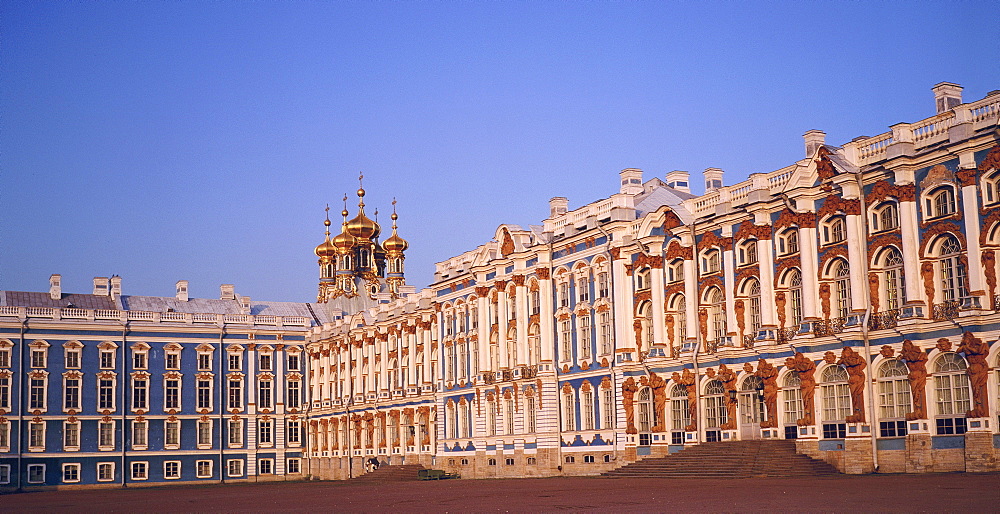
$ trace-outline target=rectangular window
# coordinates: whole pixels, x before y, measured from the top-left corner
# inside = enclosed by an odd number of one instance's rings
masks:
[[[297,458],[290,458],[287,460],[286,473],[291,474],[296,474],[301,473],[301,460]]]
[[[7,422],[0,422],[0,451],[9,451],[10,443],[10,425],[9,421]]]
[[[164,444],[167,449],[174,449],[180,446],[180,421],[171,421],[165,421],[164,430]]]
[[[260,459],[258,462],[258,474],[262,475],[269,474],[273,474],[273,459]]]
[[[560,358],[564,361],[568,361],[572,359],[572,348],[571,325],[570,320],[564,320],[559,322],[560,332],[561,353]]]
[[[167,353],[165,357],[166,357],[166,363],[165,367],[169,370],[180,370],[180,357],[181,357],[179,353]]]
[[[243,395],[242,382],[239,380],[229,380],[228,407],[231,410],[242,410],[243,400]]]
[[[880,421],[880,437],[902,437],[906,435],[906,420],[899,420],[895,421]]]
[[[181,471],[181,465],[180,461],[165,461],[164,464],[164,479],[179,479],[181,476],[180,469]]]
[[[577,289],[579,297],[579,302],[589,302],[590,297],[589,292],[589,281],[584,278],[577,281]]]
[[[591,357],[591,343],[592,339],[591,320],[590,316],[580,316],[578,320],[580,328],[580,359],[585,360],[589,360]]]
[[[261,408],[272,409],[272,381],[268,380],[260,380],[258,384],[258,390],[259,394],[258,399],[258,407]]]
[[[136,410],[140,409],[144,410],[148,410],[148,380],[144,379],[135,379],[133,382],[132,409]]]
[[[262,371],[272,371],[272,358],[271,354],[260,354],[259,357],[259,369]]]
[[[260,421],[258,424],[258,442],[263,445],[268,445],[273,444],[273,426],[271,421]]]
[[[0,465],[0,484],[10,484],[10,465]]]
[[[846,437],[846,423],[831,423],[829,424],[823,424],[823,437],[827,439],[842,439]]]
[[[37,484],[44,483],[45,479],[45,464],[29,464],[27,467],[27,483]]]
[[[212,355],[208,353],[198,353],[198,367],[199,371],[211,371],[211,360]]]
[[[47,350],[42,348],[33,348],[31,351],[31,367],[36,368],[43,368],[47,367]]]
[[[290,445],[297,445],[301,442],[300,427],[300,421],[288,421],[286,424],[287,440]],[[396,435],[398,436],[398,432]]]
[[[29,384],[29,409],[34,410],[46,410],[46,379],[42,378],[31,378]]]
[[[80,368],[80,350],[76,349],[67,349],[65,352],[65,367],[68,369],[76,369]]]
[[[138,370],[143,370],[147,368],[147,355],[145,351],[137,351],[132,354],[133,360],[133,369]]]
[[[209,460],[197,460],[196,463],[196,478],[212,478],[213,461]]]
[[[115,480],[115,463],[111,462],[101,462],[97,464],[97,480],[100,482],[107,482]]]
[[[967,419],[963,417],[959,418],[940,418],[936,419],[936,433],[939,435],[954,435],[965,434],[967,431]]]
[[[114,393],[115,385],[114,379],[99,379],[98,384],[98,410],[114,410],[115,408],[114,401],[115,397]]]
[[[133,462],[131,465],[131,480],[146,480],[148,477],[148,462]]]
[[[597,281],[598,298],[605,298],[609,296],[609,291],[608,272],[602,272],[598,274]]]
[[[177,379],[165,379],[164,405],[164,409],[168,410],[172,409],[179,410],[181,405],[180,398],[181,381]]]
[[[600,324],[600,351],[602,355],[610,354],[612,350],[612,338],[610,318],[610,312],[601,312],[599,320]]]
[[[197,443],[199,447],[211,447],[213,439],[212,434],[212,421],[203,421],[199,420],[197,427],[197,436],[198,438]]]
[[[241,418],[236,420],[229,420],[228,425],[228,436],[229,446],[234,447],[242,446],[243,442],[243,433],[242,422]]]
[[[63,439],[64,450],[70,451],[79,449],[80,443],[79,435],[80,427],[79,422],[70,422],[64,422]]]
[[[80,478],[80,464],[76,463],[68,463],[62,465],[62,481],[65,483],[72,483],[79,482]]]
[[[146,421],[133,421],[132,426],[132,443],[133,449],[146,449],[148,442],[147,436],[148,432],[148,425]]]
[[[607,389],[601,389],[601,395],[602,399],[601,408],[603,420],[602,429],[610,429],[614,428],[614,391],[609,388]]]
[[[299,362],[300,362],[298,354],[288,354],[287,359],[287,366],[289,371],[298,371],[300,366]]]
[[[242,369],[242,354],[228,354],[228,371],[238,371]]]
[[[44,450],[45,444],[45,422],[31,422],[29,425],[29,448],[35,451]]]
[[[204,409],[208,410],[212,410],[212,381],[210,380],[199,379],[197,382],[197,408],[200,410]]]
[[[301,381],[289,381],[288,384],[286,403],[286,408],[299,408],[301,403]]]
[[[115,421],[106,421],[108,422],[103,421],[98,424],[98,443],[101,450],[105,450],[114,449]]]
[[[100,369],[115,369],[115,352],[112,350],[102,350],[100,353]]]
[[[239,459],[228,459],[227,462],[227,475],[230,477],[238,477],[243,476],[243,460]]]
[[[5,347],[0,347],[0,368],[10,368],[10,357],[11,353],[9,348]]]
[[[66,378],[64,384],[64,410],[81,410],[80,403],[80,397],[81,379],[76,379]]]

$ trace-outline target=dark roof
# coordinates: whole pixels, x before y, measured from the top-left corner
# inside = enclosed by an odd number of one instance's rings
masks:
[[[48,292],[0,291],[4,296],[6,306],[31,307],[64,308],[68,307],[84,309],[118,309],[115,300],[108,296],[100,296],[89,294],[62,294],[60,300],[52,299]]]

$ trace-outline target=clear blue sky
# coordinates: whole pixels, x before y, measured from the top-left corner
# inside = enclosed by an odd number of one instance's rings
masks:
[[[433,264],[486,242],[500,223],[535,224],[547,216],[550,196],[567,196],[571,209],[615,192],[620,168],[641,167],[647,179],[675,169],[690,170],[696,179],[707,166],[725,169],[727,184],[784,166],[803,156],[802,133],[813,128],[824,130],[831,145],[886,131],[890,124],[933,115],[931,86],[944,80],[964,84],[967,102],[1000,87],[1000,8],[996,2],[197,2],[6,2],[0,9],[0,289],[45,291],[50,273],[61,273],[66,292],[90,292],[92,276],[122,275],[125,294],[172,295],[174,281],[188,279],[195,297],[217,297],[220,283],[235,283],[237,292],[258,299],[308,301],[316,297],[317,268],[312,250],[322,239],[323,205],[338,213],[343,193],[349,193],[353,217],[358,172],[365,172],[369,213],[377,207],[387,229],[392,197],[398,198],[400,234],[411,242],[406,264],[409,283],[422,287],[432,280]]]

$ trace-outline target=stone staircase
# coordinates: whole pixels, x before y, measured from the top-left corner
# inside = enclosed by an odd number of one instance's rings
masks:
[[[412,464],[408,465],[383,465],[373,472],[366,473],[356,477],[351,480],[353,482],[365,482],[378,483],[408,481],[414,481],[418,480],[418,471],[424,469],[424,466],[417,464]]]
[[[839,471],[828,463],[796,453],[794,440],[758,440],[709,443],[689,447],[665,457],[647,458],[604,473],[604,477],[723,478],[728,479],[762,477],[809,477],[839,475]]]

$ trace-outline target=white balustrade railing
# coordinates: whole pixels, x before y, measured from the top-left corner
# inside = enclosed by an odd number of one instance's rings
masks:
[[[859,164],[866,164],[880,160],[885,156],[887,147],[893,142],[892,131],[861,141],[858,150]]]
[[[124,318],[130,321],[184,323],[215,323],[221,321],[227,323],[253,325],[310,327],[312,318],[299,316],[253,315],[238,314],[190,313],[173,312],[125,311],[110,309],[85,309],[68,307],[64,308],[9,306],[0,306],[0,317],[63,319],[84,319],[120,321]]]
[[[86,319],[88,316],[88,312],[86,309],[72,308],[63,308],[61,310],[60,317],[64,319]]]
[[[915,148],[926,146],[948,139],[948,128],[952,126],[955,118],[953,112],[947,112],[935,117],[927,119],[911,125],[910,127]]]
[[[997,123],[1000,118],[1000,95],[992,95],[984,99],[973,103],[968,106],[968,114],[975,130]]]

